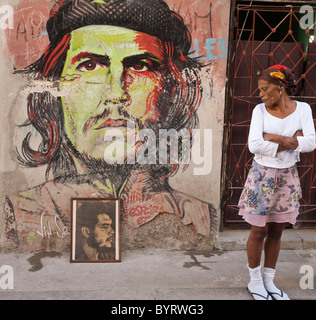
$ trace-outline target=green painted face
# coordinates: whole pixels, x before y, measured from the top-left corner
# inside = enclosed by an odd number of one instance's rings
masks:
[[[110,133],[113,128],[126,134],[127,121],[134,121],[136,125],[136,134],[140,127],[146,127],[146,123],[157,120],[160,115],[157,106],[157,101],[162,90],[164,56],[162,50],[162,44],[160,40],[147,34],[120,27],[96,25],[85,27],[72,31],[70,44],[61,78],[62,103],[66,132],[68,137],[76,149],[96,158],[105,158],[105,150],[109,143],[105,141],[104,136]]]

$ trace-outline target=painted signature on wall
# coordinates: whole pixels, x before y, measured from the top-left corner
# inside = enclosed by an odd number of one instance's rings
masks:
[[[41,215],[41,230],[36,232],[43,238],[49,238],[55,236],[56,236],[61,239],[70,234],[67,227],[63,225],[63,223],[61,219],[56,215],[53,216],[45,211],[43,211]]]

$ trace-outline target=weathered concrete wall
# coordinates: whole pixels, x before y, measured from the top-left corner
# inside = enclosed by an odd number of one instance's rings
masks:
[[[200,104],[197,113],[199,120],[199,125],[195,127],[201,135],[201,141],[191,151],[191,160],[188,166],[180,162],[180,168],[175,174],[162,181],[165,172],[159,169],[152,173],[152,164],[136,169],[129,165],[127,170],[128,174],[124,177],[124,171],[115,165],[109,165],[110,169],[100,177],[100,173],[83,171],[80,176],[64,178],[69,174],[69,159],[58,163],[58,179],[51,173],[45,177],[47,166],[52,164],[57,156],[50,158],[48,162],[38,149],[44,137],[31,125],[21,127],[27,120],[38,115],[27,112],[29,93],[50,91],[52,96],[62,96],[66,93],[57,93],[58,81],[50,88],[46,87],[55,83],[51,80],[41,82],[29,79],[22,74],[13,74],[14,69],[23,69],[36,61],[45,51],[49,43],[45,25],[54,0],[17,0],[8,2],[0,0],[0,8],[8,4],[13,8],[12,26],[3,24],[1,35],[1,53],[0,68],[2,77],[0,90],[1,102],[1,146],[0,150],[1,212],[1,246],[3,251],[62,250],[69,247],[71,218],[71,197],[110,197],[117,196],[122,199],[122,248],[147,247],[162,247],[181,249],[203,249],[212,247],[219,229],[222,142],[228,37],[230,6],[230,0],[167,0],[168,6],[182,17],[192,37],[191,57],[199,57],[199,61],[205,65],[199,72],[203,97],[193,97]],[[33,133],[28,144],[37,153],[28,154],[20,148],[29,132]],[[33,157],[33,162],[27,167],[20,164],[17,160],[16,150],[29,160]],[[185,109],[187,119],[195,112],[194,107]],[[43,165],[39,166],[34,160],[36,156]],[[194,77],[194,85],[199,86],[199,81]],[[55,127],[50,129],[54,133]]]

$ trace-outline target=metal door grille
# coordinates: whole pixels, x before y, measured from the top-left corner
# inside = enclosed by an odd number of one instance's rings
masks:
[[[268,5],[270,6],[240,4],[236,6],[236,20],[234,28],[234,45],[230,70],[230,76],[228,104],[227,131],[228,135],[226,161],[225,183],[226,187],[224,195],[223,218],[224,226],[241,226],[245,225],[238,215],[237,204],[250,167],[254,156],[248,150],[247,141],[252,110],[262,100],[258,97],[257,80],[257,72],[261,71],[274,64],[282,64],[294,70],[298,85],[298,90],[295,99],[305,101],[311,105],[314,117],[316,118],[316,46],[313,36],[313,31],[315,24],[306,29],[302,29],[300,22],[300,6],[284,5]],[[315,153],[301,154],[301,160],[298,166],[303,193],[303,198],[301,202],[301,213],[298,219],[301,225],[316,226],[316,186]]]

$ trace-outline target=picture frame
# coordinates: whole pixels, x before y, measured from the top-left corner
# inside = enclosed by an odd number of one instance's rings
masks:
[[[74,263],[95,262],[121,262],[120,223],[120,198],[71,198],[71,231],[70,262]]]

